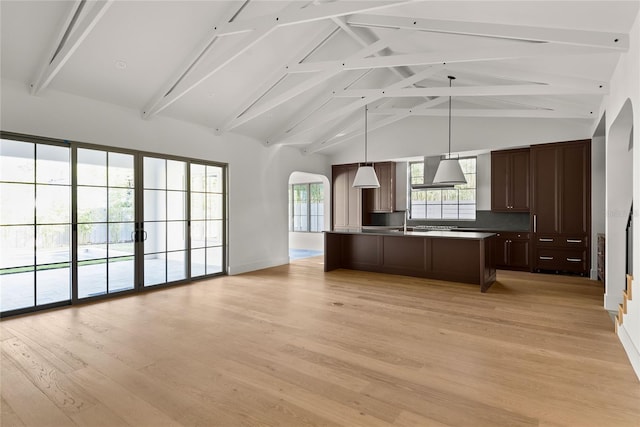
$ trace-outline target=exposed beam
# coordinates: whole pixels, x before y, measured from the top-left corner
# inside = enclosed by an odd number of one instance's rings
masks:
[[[50,55],[46,57],[39,69],[37,77],[30,85],[30,92],[34,96],[47,87],[83,42],[113,3],[113,0],[91,2],[81,1],[73,3],[70,11],[57,38],[55,39]],[[90,5],[90,9],[85,14],[84,9]]]
[[[594,117],[586,113],[580,113],[540,109],[483,109],[455,108],[451,115],[461,117],[495,117],[518,118],[570,118],[591,119]],[[371,115],[393,115],[414,116],[423,116],[448,117],[448,110],[442,109],[424,109],[402,108],[381,108],[369,111]]]
[[[411,88],[390,90],[391,89],[378,89],[346,90],[341,93],[336,93],[335,97],[353,97],[357,98],[378,96],[385,97],[394,97],[453,96],[457,97],[464,96],[498,96],[521,95],[559,95],[582,94],[604,95],[608,93],[608,88],[580,88],[549,85],[532,84],[528,85],[512,85],[452,87]]]
[[[315,117],[313,121],[304,126],[297,128],[291,132],[284,138],[270,142],[277,144],[289,140],[318,127],[339,118],[349,114],[360,108],[385,97],[378,89],[378,93],[370,96],[363,97],[341,108],[335,109],[326,113],[320,117]],[[430,67],[413,75],[403,79],[383,89],[391,91],[409,86],[437,73],[441,69],[438,67]]]
[[[299,95],[320,84],[341,73],[342,71],[341,67],[335,65],[326,68],[321,72],[314,75],[304,81],[275,97],[261,104],[256,106],[235,119],[229,124],[229,129],[232,129],[250,121],[275,108],[294,97]],[[368,56],[378,51],[387,46],[388,40],[379,40],[362,49],[349,57],[351,58]]]
[[[332,24],[328,25],[314,37],[312,41],[285,62],[276,67],[276,71],[272,73],[248,96],[241,102],[237,106],[223,123],[217,127],[216,132],[223,133],[231,129],[231,125],[235,119],[250,108],[266,95],[272,89],[278,85],[288,74],[285,67],[290,63],[297,63],[303,60],[315,50],[322,45],[335,34],[339,29]]]
[[[271,15],[243,21],[231,20],[235,13],[224,21],[221,25],[214,27],[187,58],[174,75],[143,109],[142,114],[143,118],[149,118],[160,112],[166,108],[252,47],[276,29],[280,27],[317,21],[355,13],[387,8],[413,2],[419,0],[406,0],[404,1],[367,1],[326,3],[300,8],[301,3],[295,1],[291,3],[282,11]],[[244,34],[242,46],[229,49],[218,57],[211,69],[200,78],[190,79],[191,73],[205,56],[209,54],[214,43],[219,37],[227,36]]]
[[[583,77],[562,75],[529,70],[517,69],[499,64],[491,63],[457,64],[448,64],[447,68],[458,77],[463,75],[480,77],[485,76],[494,79],[500,79],[524,82],[532,82],[571,87],[586,88],[596,87],[600,88],[608,85],[607,81],[588,79]]]
[[[317,152],[335,145],[343,143],[353,138],[364,134],[364,128],[359,129],[341,136],[315,142],[301,149],[302,153],[309,154]],[[402,120],[411,114],[403,114],[394,115],[368,125],[368,130],[369,132],[389,125]],[[448,102],[448,98],[441,97],[443,98],[436,98],[425,102],[415,107],[414,107],[415,110],[432,108],[443,103]]]
[[[560,28],[538,27],[480,22],[440,20],[436,19],[411,18],[396,16],[364,14],[352,14],[347,21],[349,25],[380,28],[389,28],[458,34],[476,36],[494,37],[517,40],[544,42],[548,42],[595,47],[621,51],[627,50],[629,46],[629,38],[627,34],[619,33],[580,30]]]
[[[333,66],[342,67],[343,70],[348,70],[395,67],[400,66],[410,66],[489,61],[498,61],[531,57],[583,54],[605,53],[609,50],[589,47],[546,43],[537,43],[518,46],[505,46],[500,48],[486,49],[477,49],[461,51],[446,51],[430,53],[403,54],[380,57],[373,57],[358,59],[347,59],[340,61],[321,61],[313,63],[304,63],[289,67],[289,72],[308,72],[321,70]]]

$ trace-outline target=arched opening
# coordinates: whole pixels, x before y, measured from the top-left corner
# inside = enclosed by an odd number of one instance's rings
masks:
[[[289,259],[292,260],[322,255],[324,251],[324,236],[322,232],[330,228],[331,188],[328,178],[322,175],[295,171],[290,174],[288,183],[289,191],[288,203],[289,229]]]
[[[633,132],[633,109],[631,100],[627,99],[621,110],[610,127],[606,139],[606,214],[605,221],[606,237],[605,260],[606,271],[605,306],[606,310],[615,311],[623,299],[623,293],[626,283],[628,247],[627,240],[627,226],[633,199],[633,144],[629,143]]]

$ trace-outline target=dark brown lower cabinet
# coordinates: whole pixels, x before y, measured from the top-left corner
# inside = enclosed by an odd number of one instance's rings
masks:
[[[564,272],[578,274],[585,276],[589,274],[590,264],[590,248],[589,239],[586,234],[548,234],[538,233],[535,238],[534,267],[535,271],[554,271],[560,273]]]
[[[494,240],[494,257],[496,260],[496,268],[510,270],[530,271],[530,234],[522,232],[496,232],[496,236]]]

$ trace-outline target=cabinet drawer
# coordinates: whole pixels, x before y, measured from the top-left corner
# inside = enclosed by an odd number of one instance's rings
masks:
[[[542,234],[538,234],[535,239],[535,245],[541,247],[573,248],[586,248],[588,245],[588,240],[586,236],[582,235],[570,235],[550,234],[546,235]]]
[[[588,267],[587,250],[566,249],[554,248],[538,247],[536,251],[535,260],[535,265],[537,269],[579,272],[586,272]]]

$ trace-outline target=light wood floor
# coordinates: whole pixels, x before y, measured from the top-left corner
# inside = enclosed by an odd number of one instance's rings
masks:
[[[322,273],[322,258],[312,258],[284,266],[239,276],[225,277],[150,293],[0,321],[2,346],[1,377],[2,426],[237,426],[272,425],[295,426],[321,425],[366,426],[640,426],[640,386],[613,331],[613,323],[602,307],[602,286],[586,279],[499,271],[497,283],[484,295],[474,286],[343,270]]]

